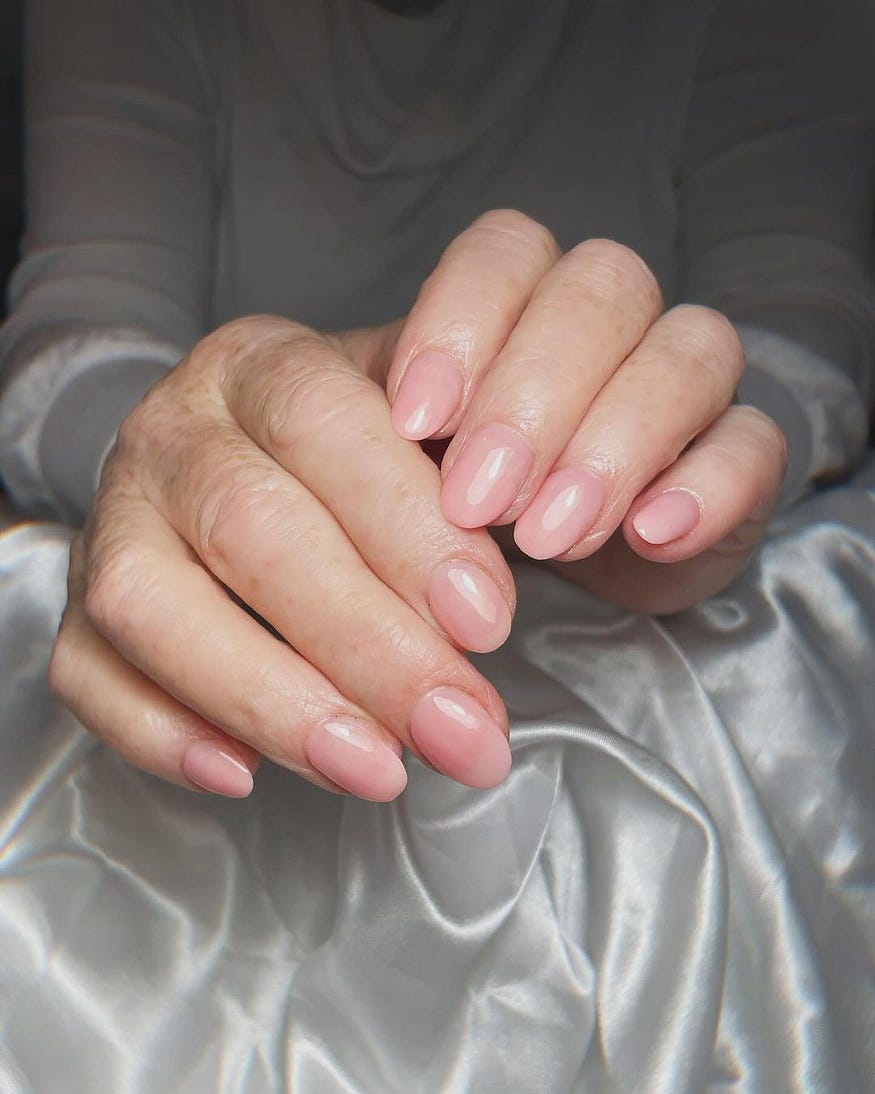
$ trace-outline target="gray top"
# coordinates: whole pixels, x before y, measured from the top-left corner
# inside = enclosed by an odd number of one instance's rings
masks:
[[[668,301],[698,301],[720,308],[740,326],[751,365],[740,394],[777,418],[792,441],[787,497],[856,460],[864,445],[875,367],[875,307],[864,248],[869,236],[871,153],[875,148],[875,84],[869,71],[875,33],[868,0],[813,5],[805,0],[542,0],[448,0],[428,15],[404,18],[359,0],[31,0],[28,17],[28,225],[21,263],[11,283],[12,314],[0,333],[0,472],[21,507],[76,519],[88,505],[104,453],[128,409],[205,331],[238,314],[271,311],[324,328],[376,323],[406,312],[444,246],[479,213],[492,207],[515,206],[548,225],[564,247],[597,234],[622,241],[637,249],[656,272]]]

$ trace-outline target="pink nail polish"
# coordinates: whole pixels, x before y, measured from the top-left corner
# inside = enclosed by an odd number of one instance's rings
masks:
[[[406,771],[400,758],[378,734],[364,723],[351,718],[339,717],[322,723],[313,730],[306,741],[305,750],[308,761],[321,773],[348,791],[367,800],[383,802],[394,799],[403,791],[407,781]]]
[[[522,551],[534,559],[553,558],[570,549],[595,523],[604,500],[604,487],[598,476],[584,468],[565,467],[549,475],[529,506],[516,522],[514,533],[515,541]]]
[[[181,768],[184,775],[190,782],[210,792],[233,798],[243,798],[250,794],[254,785],[253,777],[248,767],[239,759],[213,741],[199,741],[189,746],[182,759]]]
[[[509,775],[511,756],[507,740],[498,723],[467,693],[452,687],[439,687],[421,698],[414,708],[411,718],[411,735],[418,748],[442,773],[466,785],[477,788],[491,788],[502,782]]]
[[[438,623],[465,649],[475,652],[490,652],[502,644],[508,636],[511,625],[511,614],[505,599],[495,582],[477,566],[467,561],[453,561],[438,567],[433,573],[429,587],[429,604]]]
[[[639,536],[650,544],[661,545],[677,540],[690,533],[697,525],[701,516],[700,501],[690,492],[683,489],[672,489],[661,494],[649,501],[633,518],[632,524]]]
[[[514,501],[530,470],[534,456],[530,447],[517,432],[504,425],[490,424],[477,430],[468,440],[444,483],[441,498],[442,508],[446,517],[459,527],[468,528],[483,527],[498,519]]]
[[[456,360],[441,351],[426,351],[419,355],[408,365],[395,396],[391,414],[393,424],[399,435],[412,440],[422,440],[431,436],[445,426],[460,405],[464,383],[461,368]]]

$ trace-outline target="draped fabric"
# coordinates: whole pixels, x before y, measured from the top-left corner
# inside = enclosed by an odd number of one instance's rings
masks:
[[[725,593],[670,619],[654,620],[609,607],[535,566],[516,569],[520,607],[507,647],[477,661],[499,688],[512,714],[514,767],[507,784],[489,793],[462,788],[410,760],[410,786],[396,803],[377,805],[329,796],[277,768],[263,767],[252,799],[238,803],[188,793],[130,768],[86,735],[48,696],[43,676],[62,605],[68,534],[57,525],[10,527],[0,538],[0,1085],[3,1092],[110,1091],[116,1094],[419,1092],[847,1092],[875,1090],[875,724],[875,458],[851,484],[814,495],[782,516],[750,569]]]

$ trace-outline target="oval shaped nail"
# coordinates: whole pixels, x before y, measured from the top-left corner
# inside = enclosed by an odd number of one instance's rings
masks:
[[[392,407],[391,416],[394,427],[401,436],[413,440],[424,440],[440,430],[449,422],[461,402],[464,380],[459,363],[442,351],[425,351],[410,362],[398,387]]]
[[[492,788],[505,780],[511,768],[511,755],[508,742],[499,724],[467,693],[453,687],[440,687],[423,696],[414,707],[411,717],[411,736],[418,748],[439,771],[465,785],[482,789]]]
[[[463,528],[484,527],[498,519],[514,502],[529,473],[534,457],[532,449],[518,433],[503,424],[489,424],[475,431],[467,441],[443,484],[441,499],[442,510],[449,521]]]
[[[571,549],[595,523],[603,503],[605,491],[600,478],[588,469],[567,467],[557,470],[549,475],[530,504],[517,520],[514,529],[514,538],[518,547],[532,558],[541,560],[555,557]]]
[[[338,717],[324,721],[310,733],[305,744],[305,755],[313,767],[338,785],[359,797],[372,801],[383,802],[392,800],[404,790],[407,782],[407,774],[401,759],[373,728],[352,718]]]
[[[182,773],[190,782],[204,790],[231,798],[242,798],[248,796],[253,790],[254,780],[250,769],[237,757],[213,741],[199,741],[192,744],[186,749],[181,762]]]
[[[482,569],[470,562],[460,560],[446,563],[436,568],[431,577],[428,594],[429,604],[436,620],[459,645],[470,651],[484,653],[497,649],[506,639],[510,631],[512,619],[506,600],[498,586]]]
[[[678,488],[667,491],[648,501],[632,520],[632,525],[640,537],[652,545],[663,545],[681,538],[691,532],[698,524],[701,514],[700,502],[691,492]]]

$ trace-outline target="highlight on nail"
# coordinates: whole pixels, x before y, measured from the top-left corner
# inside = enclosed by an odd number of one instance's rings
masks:
[[[505,640],[510,632],[512,617],[506,600],[497,584],[478,566],[465,560],[454,560],[439,566],[432,575],[429,585],[429,604],[437,621],[460,646],[473,652],[489,652],[499,647]]]
[[[394,799],[404,790],[407,780],[406,770],[400,758],[376,728],[352,717],[338,716],[321,722],[308,736],[305,746],[306,758],[316,770],[346,790],[367,800],[384,802]]]
[[[532,558],[543,559],[555,557],[571,549],[595,524],[604,502],[605,488],[599,476],[584,467],[566,467],[551,473],[525,511],[517,520],[514,532],[515,541],[521,550]]]
[[[464,379],[459,362],[442,351],[430,350],[420,354],[408,365],[396,393],[392,408],[392,422],[397,432],[409,440],[424,440],[439,432],[451,419],[461,403]]]
[[[191,783],[209,792],[232,798],[242,798],[248,796],[253,789],[254,783],[253,775],[245,763],[226,748],[214,741],[202,740],[189,745],[184,754],[181,763],[182,773]]]
[[[642,539],[655,546],[673,542],[691,533],[699,523],[702,511],[702,501],[694,494],[685,488],[672,488],[649,500],[636,514],[632,521],[634,529]]]
[[[461,783],[479,789],[492,788],[504,781],[511,767],[511,755],[507,739],[500,725],[472,696],[458,688],[443,686],[432,690],[418,701],[411,714],[411,736],[420,752],[441,772]]]
[[[462,528],[485,527],[500,517],[514,502],[528,475],[534,460],[534,452],[525,439],[513,429],[502,424],[488,424],[476,430],[466,441],[443,485],[441,501],[445,517]]]

